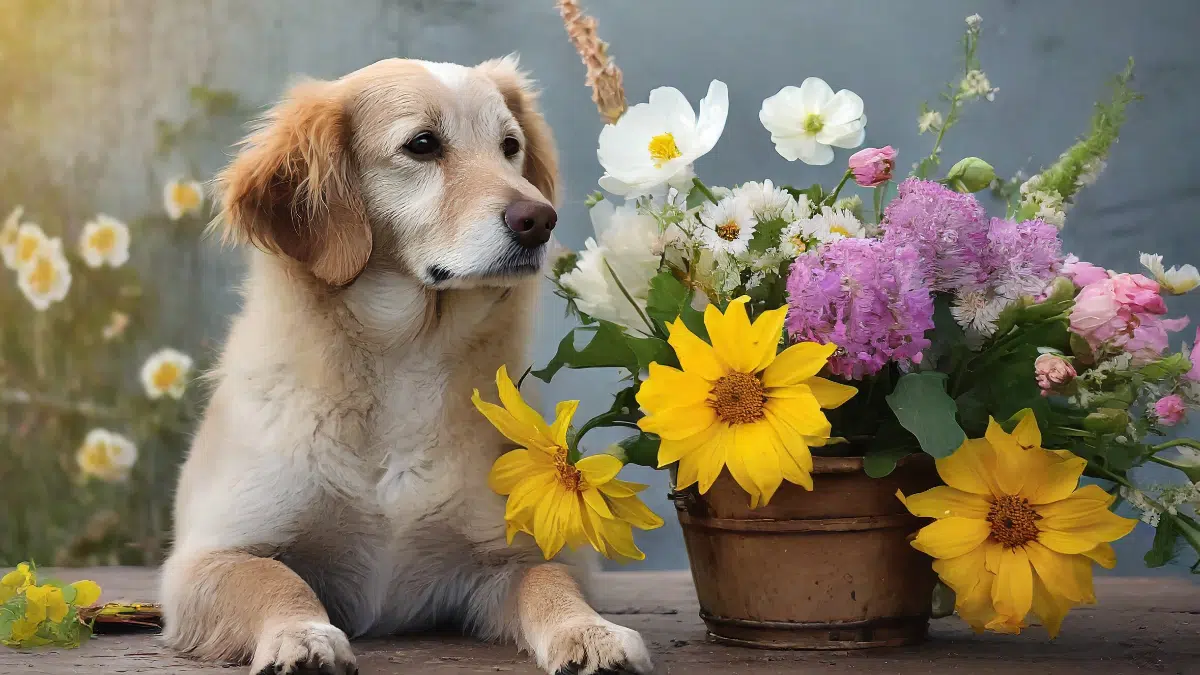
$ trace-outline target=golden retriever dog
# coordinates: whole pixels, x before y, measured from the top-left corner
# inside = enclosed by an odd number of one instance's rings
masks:
[[[639,634],[605,620],[584,600],[577,567],[545,562],[531,540],[505,545],[505,500],[488,489],[487,474],[507,443],[469,402],[472,388],[489,389],[500,364],[523,371],[539,275],[555,222],[556,152],[528,80],[511,57],[469,66],[395,59],[381,61],[334,81],[308,81],[295,86],[248,137],[218,181],[223,196],[220,224],[227,238],[253,245],[243,304],[214,373],[215,391],[183,467],[175,509],[176,541],[161,575],[168,644],[200,659],[250,663],[250,673],[345,675],[358,672],[348,637],[389,635],[452,623],[485,640],[515,640],[547,673],[647,673],[653,666]]]

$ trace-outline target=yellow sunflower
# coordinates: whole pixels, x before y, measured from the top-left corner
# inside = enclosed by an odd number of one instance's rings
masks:
[[[913,515],[938,519],[919,531],[912,545],[936,559],[932,566],[942,580],[955,591],[957,612],[977,631],[1019,632],[1029,611],[1037,615],[1054,638],[1067,612],[1075,605],[1095,602],[1092,579],[1093,562],[1111,569],[1117,560],[1110,543],[1130,533],[1136,522],[1110,512],[1114,498],[1096,485],[1077,487],[1087,461],[1068,452],[1043,449],[1035,415],[1026,411],[1011,435],[992,420],[983,439],[969,439],[950,456],[936,461],[938,473],[947,484],[908,497],[898,494]]]
[[[494,464],[489,476],[489,486],[497,493],[508,497],[505,516],[508,542],[520,531],[532,535],[548,561],[566,545],[573,548],[588,544],[607,557],[641,560],[646,556],[633,542],[632,527],[647,530],[663,526],[663,520],[642,503],[637,494],[648,486],[616,479],[624,463],[612,455],[594,455],[571,462],[567,447],[567,434],[579,401],[565,401],[557,404],[555,420],[550,425],[526,403],[502,366],[497,372],[496,380],[502,407],[481,400],[478,390],[474,391],[472,400],[477,409],[505,436],[522,447],[504,454]]]
[[[712,342],[711,346],[690,331],[679,319],[669,326],[669,341],[683,369],[651,364],[648,377],[642,384],[636,399],[647,415],[638,422],[641,429],[660,436],[659,468],[678,462],[677,484],[680,489],[699,483],[700,493],[706,493],[724,468],[750,494],[752,507],[768,503],[784,479],[812,490],[810,446],[825,445],[832,429],[821,408],[836,408],[851,398],[858,390],[816,376],[836,349],[834,344],[799,343],[777,354],[787,308],[765,311],[751,325],[745,307],[747,296],[732,300],[724,314],[710,304],[703,319]]]

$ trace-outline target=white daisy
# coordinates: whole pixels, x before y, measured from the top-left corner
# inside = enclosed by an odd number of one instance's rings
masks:
[[[0,228],[0,254],[3,258],[5,266],[11,269],[16,269],[16,253],[20,220],[23,214],[23,207],[17,206],[8,215]]]
[[[800,222],[801,231],[806,239],[820,243],[827,243],[846,238],[862,238],[867,236],[866,228],[849,210],[832,208],[828,206],[823,206],[820,212]]]
[[[189,356],[173,348],[163,348],[151,355],[143,365],[140,375],[142,383],[149,398],[157,399],[167,396],[179,400],[185,392],[193,362]]]
[[[1140,264],[1151,272],[1155,279],[1163,289],[1174,295],[1180,295],[1186,293],[1200,285],[1200,273],[1195,266],[1189,264],[1179,267],[1164,268],[1161,255],[1140,253]]]
[[[70,287],[72,278],[68,262],[63,253],[61,239],[55,238],[41,240],[28,256],[21,262],[17,270],[18,286],[33,307],[38,311],[45,311],[54,303],[64,299]]]
[[[943,123],[943,117],[939,111],[929,110],[921,114],[918,118],[918,125],[919,133],[923,134],[932,130],[935,131],[940,129]]]
[[[643,316],[648,297],[651,279],[657,274],[661,256],[666,241],[654,217],[639,212],[631,202],[617,208],[607,201],[600,201],[589,210],[596,236],[585,241],[585,250],[580,252],[576,268],[560,276],[559,283],[574,294],[576,304],[581,311],[595,318],[609,321],[630,329],[646,332],[648,327]]]
[[[128,226],[119,220],[100,213],[94,220],[85,223],[79,242],[79,253],[89,267],[98,268],[106,264],[114,268],[124,265],[129,259],[130,232]]]
[[[199,212],[204,202],[204,193],[202,184],[196,181],[179,178],[165,183],[163,195],[165,209],[171,220],[178,220],[189,213]]]
[[[747,182],[732,191],[732,194],[745,200],[756,218],[761,222],[781,218],[785,212],[791,213],[797,210],[795,198],[787,192],[774,186],[771,180],[767,179],[762,182]]]
[[[724,129],[728,111],[728,90],[724,83],[714,79],[700,105],[699,118],[682,93],[675,88],[663,87],[651,91],[648,102],[632,106],[613,124],[606,125],[599,137],[598,159],[606,172],[599,182],[601,187],[611,193],[628,197],[665,192],[668,187],[676,187],[684,191],[692,176],[691,164],[714,147]]]
[[[835,94],[826,81],[810,76],[798,87],[784,87],[775,95],[763,101],[759,116],[760,121],[769,132],[779,154],[790,161],[800,160],[809,165],[826,165],[832,162],[834,155],[831,145],[841,148],[854,148],[862,144],[865,138],[866,117],[863,113],[863,101],[856,93],[843,89]]]
[[[120,482],[126,480],[138,457],[138,452],[134,443],[126,437],[107,430],[98,428],[89,432],[76,454],[76,461],[79,468],[85,476],[94,477],[107,482]]]
[[[15,234],[6,236],[10,243],[5,246],[3,255],[6,266],[14,270],[18,270],[30,261],[38,250],[49,238],[38,225],[31,223],[16,224],[20,214],[11,214],[5,225],[6,231],[10,225],[15,225]]]
[[[716,253],[736,256],[745,252],[755,231],[756,223],[753,212],[746,199],[736,196],[730,196],[715,204],[709,204],[701,212],[700,217],[705,226],[700,233],[703,245]]]

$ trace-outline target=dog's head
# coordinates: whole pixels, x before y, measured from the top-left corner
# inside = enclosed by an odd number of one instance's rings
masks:
[[[296,85],[245,140],[240,153],[217,179],[223,191],[223,223],[225,238],[249,243],[299,262],[317,278],[335,287],[351,283],[369,263],[400,268],[433,288],[509,285],[540,270],[555,222],[556,155],[550,131],[536,107],[536,95],[511,56],[472,67],[396,59],[378,62],[336,81],[309,81]]]

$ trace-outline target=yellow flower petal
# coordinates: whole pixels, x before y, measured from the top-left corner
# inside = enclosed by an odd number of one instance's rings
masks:
[[[622,462],[614,456],[605,454],[586,456],[575,463],[575,467],[582,475],[588,486],[595,487],[605,484],[614,478],[624,466]]]
[[[573,417],[580,403],[577,399],[559,402],[556,407],[556,414],[555,419],[549,430],[549,437],[557,447],[564,448],[567,446],[567,437]]]
[[[671,440],[683,440],[705,431],[716,421],[716,413],[710,406],[703,404],[685,407],[671,408],[656,412],[638,420],[638,425],[642,430],[659,435],[662,439]]]
[[[831,425],[814,397],[810,395],[787,398],[769,398],[764,405],[764,414],[773,415],[777,421],[776,427],[779,431],[780,436],[784,437],[788,434],[802,436],[812,436],[828,438],[831,432]]]
[[[628,522],[633,526],[643,530],[649,530],[661,527],[664,523],[663,519],[656,514],[637,497],[630,497],[626,498],[613,498],[609,500],[610,507],[616,519]]]
[[[668,325],[669,335],[668,342],[673,349],[682,367],[685,372],[692,373],[708,381],[718,380],[729,372],[728,366],[718,358],[712,346],[707,343],[691,332],[681,320],[677,319],[674,323]]]
[[[1081,583],[1081,578],[1076,569],[1077,565],[1076,560],[1083,560],[1089,568],[1091,561],[1081,556],[1067,556],[1053,552],[1034,540],[1026,543],[1023,547],[1034,570],[1052,595],[1062,597],[1075,602],[1084,602],[1091,595],[1090,574],[1086,586]]]
[[[472,401],[478,411],[483,414],[496,429],[511,441],[525,448],[549,451],[553,448],[548,439],[538,434],[535,428],[519,423],[504,407],[482,401],[478,390],[474,390]]]
[[[714,351],[719,359],[733,370],[744,373],[753,373],[758,363],[759,356],[753,349],[753,336],[746,309],[749,297],[743,296],[731,301],[723,315],[715,305],[710,304],[705,311],[704,320]]]
[[[813,377],[805,382],[818,402],[821,408],[828,409],[838,408],[853,397],[858,391],[855,387],[838,383],[818,377]]]
[[[720,424],[713,424],[701,432],[680,440],[661,439],[658,454],[658,468],[663,468],[678,461],[683,457],[709,442],[720,428]]]
[[[1064,459],[1046,451],[1037,448],[1025,451],[1037,457],[1039,461],[1031,462],[1026,472],[1028,477],[1022,494],[1028,498],[1031,504],[1038,505],[1047,504],[1065,499],[1074,492],[1087,463],[1084,459],[1076,457]]]
[[[776,358],[779,344],[783,334],[783,328],[788,308],[785,306],[779,308],[762,312],[752,325],[753,345],[750,349],[756,353],[758,361],[754,367],[754,372],[764,371]]]
[[[1113,569],[1117,561],[1115,552],[1110,543],[1100,543],[1093,549],[1082,554],[1106,569]]]
[[[697,463],[698,481],[701,494],[706,494],[720,474],[725,465],[728,452],[734,448],[735,439],[733,428],[720,422],[719,427],[711,442],[701,447],[686,459],[695,459]]]
[[[985,439],[968,439],[957,450],[947,457],[936,460],[936,466],[939,476],[950,486],[961,491],[979,495],[991,496],[998,493],[991,478],[990,460],[991,446]]]
[[[910,513],[920,517],[935,518],[958,517],[986,520],[991,502],[978,495],[961,491],[948,486],[937,486],[926,491],[909,496],[903,500]]]
[[[771,424],[780,440],[784,451],[790,456],[792,462],[807,475],[806,480],[797,484],[804,485],[807,489],[812,490],[811,474],[813,469],[813,462],[810,447],[817,439],[802,434],[784,418],[768,407],[764,411],[767,422]]]
[[[1064,517],[1046,518],[1039,523],[1039,541],[1048,547],[1061,553],[1075,554],[1090,551],[1099,543],[1114,541],[1123,537],[1133,530],[1137,521],[1119,516],[1106,509],[1093,514],[1070,519]]]
[[[734,458],[737,457],[745,471],[745,475],[755,485],[762,505],[768,504],[782,482],[783,478],[779,462],[779,449],[782,444],[770,423],[763,421],[755,423],[743,424],[734,426],[734,447],[727,451],[726,461],[733,474]],[[737,481],[745,487],[742,480]]]
[[[987,441],[993,449],[993,474],[996,484],[1003,494],[1014,495],[1020,494],[1024,486],[1026,477],[1024,457],[1025,450],[1020,447],[1012,436],[1005,432],[1001,426],[993,419],[989,419],[989,423],[985,436]]]
[[[540,502],[550,497],[557,481],[552,471],[527,477],[516,485],[509,495],[506,506],[505,519],[510,520],[523,520],[532,518]]]
[[[811,456],[806,445],[801,440],[796,447],[803,449],[803,453],[794,454],[784,443],[781,437],[776,448],[779,464],[783,479],[811,491],[813,487],[811,472]]]
[[[1041,436],[1037,421],[1031,409],[1024,409],[1018,413],[1021,417],[1012,434],[1012,436],[1019,446],[1026,450],[1041,447]]]
[[[835,352],[837,347],[832,343],[823,345],[813,342],[803,342],[791,346],[778,354],[762,374],[763,385],[768,388],[789,386],[804,383],[818,374],[826,365],[830,356]]]
[[[1037,510],[1042,519],[1040,526],[1052,529],[1064,530],[1085,525],[1093,520],[1097,515],[1108,512],[1114,498],[1097,485],[1088,485],[1073,492],[1064,498],[1053,502],[1039,505]]]
[[[645,560],[645,555],[635,544],[630,524],[619,520],[603,520],[599,522],[600,535],[615,554],[614,559],[618,556],[633,560]]]
[[[636,399],[639,405],[649,413],[675,407],[686,407],[703,404],[711,395],[712,385],[698,375],[655,363],[649,365],[648,377],[640,386]]]
[[[1052,639],[1059,634],[1063,620],[1071,608],[1071,602],[1063,598],[1052,595],[1040,579],[1034,578],[1033,585],[1032,610],[1038,617]]]
[[[488,477],[489,487],[499,495],[509,495],[518,484],[529,475],[529,470],[533,468],[534,464],[530,457],[530,452],[525,449],[517,449],[506,453],[495,461]]]
[[[537,509],[534,515],[533,530],[536,543],[542,551],[545,559],[550,561],[562,548],[566,542],[566,536],[559,524],[561,520],[560,510],[569,507],[563,503],[573,499],[574,495],[570,495],[557,487],[537,505]]]
[[[598,487],[598,489],[607,497],[621,498],[633,496],[647,489],[649,486],[645,484],[625,481],[618,479],[614,479]]]
[[[82,580],[69,585],[77,592],[73,604],[82,607],[88,607],[94,604],[99,600],[101,593],[99,585],[92,581],[88,580]]]
[[[588,508],[595,512],[603,518],[613,518],[614,516],[607,502],[598,488],[591,488],[582,491],[581,494],[584,501]]]
[[[1018,621],[1022,620],[1031,609],[1032,601],[1032,569],[1027,554],[1023,548],[1006,549],[1001,553],[998,573],[992,589],[993,604],[998,614]]]
[[[971,552],[988,538],[990,527],[986,521],[959,517],[951,517],[938,520],[922,528],[912,543],[913,547],[935,558],[955,558]]]
[[[503,405],[519,424],[535,429],[539,434],[547,438],[551,437],[550,431],[541,415],[525,402],[507,372],[505,365],[501,365],[496,374],[496,381],[499,397]]]

